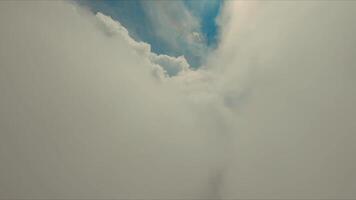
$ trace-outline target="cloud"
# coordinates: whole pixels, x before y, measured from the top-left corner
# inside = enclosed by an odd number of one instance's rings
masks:
[[[129,30],[131,37],[138,41],[143,41],[150,44],[153,52],[160,54],[166,54],[172,56],[177,56],[184,55],[193,68],[197,68],[204,62],[205,56],[209,48],[214,48],[216,43],[216,37],[217,28],[214,20],[218,12],[221,3],[218,1],[201,1],[193,3],[181,0],[170,2],[159,2],[151,1],[149,2],[136,0],[126,1],[88,1],[76,0],[81,6],[86,6],[95,13],[100,12],[118,21]]]
[[[146,15],[152,25],[154,33],[160,38],[160,42],[169,46],[169,53],[175,55],[185,55],[190,64],[195,68],[199,67],[200,65],[204,63],[204,56],[209,52],[209,48],[201,31],[201,23],[199,18],[193,15],[185,5],[183,1],[164,2],[144,1],[142,3]]]
[[[191,70],[184,57],[174,57],[152,53],[149,44],[133,40],[126,29],[108,16],[99,13],[95,15],[71,3],[54,1],[12,2],[2,0],[0,8],[0,87],[1,94],[0,111],[0,198],[163,198],[167,199],[224,198],[354,198],[356,177],[352,174],[356,164],[354,157],[355,127],[353,120],[356,114],[354,103],[356,99],[355,84],[355,25],[353,21],[356,5],[352,2],[279,2],[235,1],[225,2],[219,21],[221,31],[219,48],[209,54],[206,64],[197,70]]]
[[[231,155],[221,192],[223,198],[250,198],[311,199],[315,198],[352,199],[356,197],[355,189],[356,179],[351,170],[356,164],[353,154],[356,150],[354,145],[356,128],[353,121],[356,115],[354,103],[356,99],[355,80],[355,51],[356,41],[353,36],[356,31],[356,27],[352,20],[355,16],[356,3],[352,2],[322,2],[318,1],[292,2],[233,1],[227,2],[220,20],[222,31],[220,47],[209,62],[213,70],[217,65],[221,77],[222,93],[225,99],[230,95],[235,96],[237,106],[230,103],[227,106],[236,112],[234,133],[231,139]],[[235,91],[245,91],[240,94]]]
[[[1,26],[0,41],[0,86],[1,95],[0,108],[0,147],[1,168],[0,173],[0,198],[92,198],[96,199],[111,198],[205,198],[217,196],[210,181],[217,170],[219,157],[214,149],[217,148],[214,117],[206,116],[203,120],[197,110],[207,110],[195,107],[179,90],[177,84],[163,81],[152,75],[152,69],[158,66],[150,61],[172,63],[178,66],[186,63],[183,58],[174,58],[151,54],[154,58],[143,55],[149,53],[149,46],[143,43],[138,43],[128,37],[126,30],[117,23],[100,14],[96,16],[67,2],[52,1],[12,2],[2,0],[0,8],[0,22]]]
[[[194,3],[182,0],[172,2],[138,1],[140,0],[122,1],[90,1],[75,0],[82,6],[86,6],[95,13],[100,12],[120,22],[128,30],[133,38],[138,41],[143,41],[150,44],[153,52],[157,54],[166,54],[170,56],[177,56],[184,55],[188,62],[193,68],[197,68],[204,62],[205,56],[209,51],[208,49],[216,47],[216,38],[217,28],[214,20],[219,11],[221,1],[202,1]]]
[[[190,71],[190,67],[184,56],[175,57],[164,55],[158,55],[155,53],[151,52],[151,48],[150,45],[144,42],[138,42],[129,36],[127,29],[122,26],[118,21],[114,21],[111,17],[104,15],[100,12],[96,14],[96,15],[99,20],[103,26],[102,28],[111,36],[119,35],[119,36],[124,38],[131,47],[136,50],[137,53],[147,59],[153,64],[159,65],[158,67],[154,65],[152,67],[155,73],[158,77],[163,79],[171,76],[175,76],[186,71]]]

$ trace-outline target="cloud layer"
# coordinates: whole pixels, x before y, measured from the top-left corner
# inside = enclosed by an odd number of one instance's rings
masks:
[[[72,3],[52,1],[15,2],[1,1],[0,6],[0,92],[0,198],[164,198],[351,198],[356,198],[356,178],[353,172],[356,165],[354,156],[356,139],[354,118],[356,114],[355,65],[356,27],[354,20],[356,4],[352,2],[279,2],[232,1],[226,3],[219,19],[221,34],[218,49],[210,54],[206,65],[197,70],[191,70],[184,57],[173,57],[152,53],[149,44],[134,41],[121,24],[100,13],[94,15]]]

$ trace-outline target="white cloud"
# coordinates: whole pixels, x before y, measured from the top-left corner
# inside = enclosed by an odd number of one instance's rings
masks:
[[[187,67],[184,58],[173,58],[149,54],[157,57],[145,56],[149,51],[149,46],[143,43],[137,43],[128,37],[126,30],[117,23],[102,15],[95,16],[82,10],[67,2],[49,1],[25,1],[19,2],[1,1],[0,6],[0,22],[1,26],[0,39],[0,84],[1,97],[0,106],[0,198],[89,198],[93,199],[112,198],[207,198],[216,195],[210,181],[217,168],[216,141],[215,119],[207,115],[203,120],[188,99],[184,97],[173,83],[164,84],[152,75],[152,69],[156,66],[149,60],[154,58],[157,63],[165,59],[168,66],[170,61],[178,67],[182,64]]]
[[[152,22],[153,26],[155,26],[155,30],[160,37],[161,38],[173,47],[177,48],[181,48],[181,42],[187,39],[179,40],[180,37],[187,38],[193,33],[200,30],[200,25],[198,19],[191,14],[184,5],[184,3],[180,1],[175,1],[173,2],[142,2],[144,5],[146,14]],[[162,27],[168,27],[166,28],[160,28]]]
[[[222,37],[219,49],[209,63],[221,74],[222,92],[226,98],[237,90],[247,91],[247,97],[244,92],[235,94],[235,102],[244,99],[236,108],[234,104],[227,104],[236,111],[234,134],[235,139],[231,139],[231,156],[221,193],[224,198],[252,198],[261,199],[265,198],[296,199],[329,198],[338,199],[355,198],[356,177],[352,171],[356,164],[354,156],[356,149],[354,145],[356,127],[352,121],[356,116],[354,103],[356,99],[355,80],[356,68],[355,52],[356,40],[353,36],[356,32],[355,16],[356,6],[355,2],[282,1],[230,1],[225,6],[225,16],[221,16]]]
[[[236,1],[226,2],[223,13],[219,20],[222,29],[220,47],[209,56],[207,65],[193,72],[183,57],[171,57],[152,53],[149,44],[133,41],[126,29],[109,17],[99,13],[95,16],[67,2],[47,1],[19,2],[1,1],[0,6],[0,131],[0,198],[224,198],[354,198],[356,178],[353,173],[356,163],[354,158],[355,146],[355,80],[355,24],[353,20],[356,7],[354,2],[272,2]]]
[[[159,37],[161,44],[168,45],[171,54],[178,54],[176,53],[184,54],[194,67],[198,67],[196,63],[204,63],[204,57],[209,51],[209,49],[204,41],[205,39],[201,32],[201,30],[199,18],[195,17],[186,7],[182,1],[142,1],[145,13],[153,27],[152,31]]]
[[[97,13],[96,15],[104,27],[103,28],[112,36],[118,35],[121,37],[125,38],[129,45],[138,53],[142,56],[149,60],[152,64],[156,64],[160,66],[152,65],[152,67],[155,73],[159,78],[164,79],[169,77],[178,75],[180,73],[190,71],[190,67],[184,56],[175,57],[164,55],[158,55],[155,53],[151,52],[151,48],[149,44],[143,42],[139,42],[130,37],[128,32],[118,21],[114,21],[111,17],[103,15],[102,13]]]

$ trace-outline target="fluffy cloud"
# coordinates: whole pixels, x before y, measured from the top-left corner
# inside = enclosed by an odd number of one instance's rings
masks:
[[[100,14],[94,15],[67,2],[19,2],[1,1],[0,6],[0,88],[1,94],[0,111],[0,198],[212,198],[355,198],[356,177],[352,174],[356,164],[354,156],[356,102],[355,79],[355,28],[354,17],[356,4],[352,2],[270,2],[236,1],[227,2],[219,19],[221,34],[219,48],[210,55],[206,65],[193,72],[183,57],[172,57],[151,53],[149,45],[132,39],[125,28],[107,16]]]
[[[189,70],[190,67],[186,60],[184,57],[185,56],[175,57],[164,55],[158,55],[152,52],[149,44],[143,42],[139,42],[130,37],[128,32],[118,21],[114,21],[111,17],[103,15],[102,13],[97,13],[96,15],[100,22],[103,26],[102,28],[106,31],[109,36],[114,36],[118,35],[120,37],[124,38],[131,47],[136,50],[137,53],[147,59],[153,64],[156,64],[160,66],[152,66],[152,69],[157,77],[163,79],[172,76],[174,76]]]
[[[161,80],[152,75],[152,69],[159,65],[152,64],[149,57],[142,55],[150,51],[148,46],[142,43],[137,43],[129,38],[125,29],[102,15],[95,16],[67,2],[49,1],[18,2],[2,1],[0,8],[0,22],[1,26],[0,41],[0,86],[1,96],[0,113],[0,158],[1,162],[0,177],[0,198],[99,198],[175,198],[180,197],[193,198],[207,198],[216,195],[216,186],[212,183],[218,167],[217,144],[215,140],[217,133],[214,117],[206,116],[203,120],[197,110],[206,111],[191,104],[189,98],[185,98],[174,83],[163,84]],[[158,62],[166,58],[155,55]],[[177,58],[177,63],[183,62],[181,58]],[[170,57],[166,64],[175,59]]]

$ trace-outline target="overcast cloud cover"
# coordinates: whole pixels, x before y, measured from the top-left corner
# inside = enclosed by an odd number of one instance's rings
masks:
[[[226,1],[218,19],[221,32],[217,49],[209,53],[205,65],[193,71],[184,57],[175,57],[153,53],[149,44],[135,41],[120,23],[101,13],[94,14],[73,2],[49,1],[0,1],[0,199],[36,198],[137,199],[247,198],[356,199],[356,122],[355,56],[356,52],[356,3],[351,1]]]

